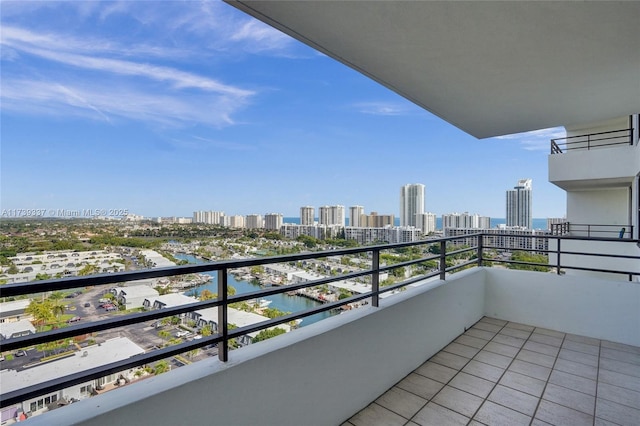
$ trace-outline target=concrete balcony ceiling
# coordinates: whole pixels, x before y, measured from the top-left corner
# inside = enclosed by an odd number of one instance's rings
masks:
[[[460,2],[436,1],[414,2],[405,1],[363,2],[315,1],[303,2],[227,1],[233,6],[303,42],[369,77],[475,137],[483,138],[538,129],[596,121],[637,113],[640,108],[640,39],[637,26],[640,21],[640,2]]]

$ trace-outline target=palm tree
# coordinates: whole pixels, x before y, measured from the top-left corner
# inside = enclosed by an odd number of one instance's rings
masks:
[[[48,300],[51,301],[51,306],[52,314],[56,316],[56,319],[59,324],[60,321],[60,315],[64,314],[66,308],[62,302],[64,295],[61,291],[57,291],[50,294]]]
[[[38,331],[43,331],[44,327],[55,319],[55,316],[53,312],[53,306],[50,300],[46,300],[40,301],[32,300],[29,305],[25,310],[26,313],[31,315],[34,319],[34,323],[41,329]]]

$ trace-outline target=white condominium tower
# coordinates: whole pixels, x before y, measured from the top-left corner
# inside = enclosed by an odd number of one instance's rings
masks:
[[[341,205],[337,205],[335,206],[323,206],[319,207],[319,225],[336,225],[345,226],[345,207]]]
[[[358,227],[362,226],[362,220],[361,216],[364,215],[364,208],[365,207],[356,205],[357,206],[353,206],[349,207],[350,214],[349,215],[349,226],[356,227]]]
[[[417,228],[419,229],[426,235],[436,230],[436,215],[433,213],[427,212],[425,213],[419,214],[415,217],[417,217]]]
[[[315,208],[310,206],[304,206],[300,208],[300,225],[313,225],[315,220]]]
[[[411,226],[417,227],[418,223],[417,215],[424,214],[425,198],[425,186],[422,184],[408,184],[401,187],[400,196],[400,227]]]
[[[514,226],[532,229],[532,179],[520,179],[514,189],[506,190],[506,226]]]
[[[278,213],[269,213],[264,215],[264,228],[266,229],[279,231],[283,223],[283,215]]]

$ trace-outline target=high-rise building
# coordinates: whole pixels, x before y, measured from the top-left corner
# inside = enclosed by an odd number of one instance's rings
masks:
[[[363,226],[361,220],[361,216],[364,215],[364,208],[365,207],[356,205],[357,206],[353,206],[349,207],[349,226],[356,227],[358,227]]]
[[[225,216],[224,212],[216,211],[196,211],[193,215],[193,223],[199,223],[219,225],[224,225],[224,216]]]
[[[476,229],[490,229],[490,217],[482,216],[475,214],[471,215],[466,212],[464,213],[454,213],[442,215],[442,225],[443,229],[453,228]]]
[[[394,226],[394,219],[395,221],[394,215],[380,215],[376,212],[372,212],[368,215],[361,215],[361,226],[366,227],[380,227],[378,228],[389,226]]]
[[[264,215],[264,228],[266,229],[279,231],[283,223],[283,215],[276,213],[269,213]]]
[[[434,232],[436,229],[436,214],[428,212],[427,213],[417,214],[417,228],[421,230],[423,234],[427,235],[428,234]]]
[[[514,188],[506,191],[506,226],[517,226],[532,229],[532,179],[520,179]]]
[[[315,220],[315,208],[310,206],[304,206],[300,208],[300,225],[313,225]]]
[[[245,227],[249,229],[254,229],[263,228],[264,226],[264,221],[261,215],[257,214],[251,214],[246,216],[245,221]]]
[[[424,213],[425,201],[425,186],[422,184],[408,184],[401,187],[400,196],[400,226],[412,226],[417,227],[417,215]]]
[[[319,207],[319,225],[336,225],[345,226],[345,207],[341,205],[336,205],[334,206],[323,206]]]

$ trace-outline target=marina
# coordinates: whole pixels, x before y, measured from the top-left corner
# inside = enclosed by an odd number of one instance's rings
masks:
[[[297,294],[278,294],[264,297],[258,300],[259,305],[264,305],[269,308],[275,308],[284,312],[297,312],[318,306],[324,302],[304,296]],[[247,276],[242,276],[238,279],[235,275],[230,273],[228,276],[228,285],[236,289],[237,294],[241,294],[254,291],[259,290],[262,286],[243,279]],[[202,275],[207,275],[212,279],[204,284],[190,289],[183,294],[191,296],[198,294],[207,289],[213,293],[217,293],[217,277],[215,272],[206,272]],[[337,314],[337,312],[323,312],[304,318],[300,324],[301,327],[309,325],[333,315]],[[180,260],[185,260],[190,263],[195,264],[203,263],[205,262],[192,255],[176,254],[175,257]]]

